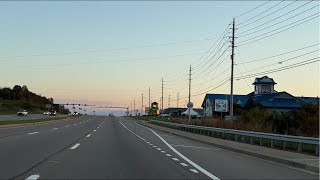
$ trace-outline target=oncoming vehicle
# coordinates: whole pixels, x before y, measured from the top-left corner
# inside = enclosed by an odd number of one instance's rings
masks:
[[[56,116],[56,111],[50,111],[50,114],[48,115],[52,116]]]
[[[51,112],[47,111],[42,114],[44,115],[49,115],[50,113]]]
[[[18,110],[17,112],[17,116],[27,116],[28,114],[29,113],[25,110]]]

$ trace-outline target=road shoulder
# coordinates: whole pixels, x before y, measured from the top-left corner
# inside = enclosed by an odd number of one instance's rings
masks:
[[[303,154],[286,151],[283,151],[275,149],[268,148],[247,144],[236,142],[215,138],[187,132],[168,128],[152,124],[148,122],[144,121],[138,121],[140,124],[148,127],[154,129],[173,134],[182,137],[200,142],[218,147],[224,149],[251,156],[278,163],[291,166],[297,168],[309,170],[314,172],[319,173],[319,157]]]

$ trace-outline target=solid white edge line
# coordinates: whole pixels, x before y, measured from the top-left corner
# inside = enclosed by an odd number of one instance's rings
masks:
[[[184,145],[172,144],[170,145],[173,146],[180,147],[191,148],[206,149],[211,150],[209,149],[214,150],[220,150],[216,148],[203,147],[193,146]]]
[[[78,143],[76,144],[69,149],[73,150],[79,147],[80,145],[80,143]]]
[[[126,129],[130,132],[132,133],[142,140],[144,140],[144,139],[129,129],[121,122],[119,121],[120,124]],[[151,145],[151,144],[150,143],[150,145]]]
[[[33,174],[35,175],[32,175],[26,178],[25,180],[36,180],[41,176],[37,174]]]
[[[38,132],[31,132],[33,133],[28,133],[28,135],[30,135],[40,133]]]
[[[137,124],[148,129],[152,132],[166,145],[174,152],[179,156],[190,164],[198,170],[209,177],[210,178],[215,180],[219,180],[219,178],[215,176],[195,163],[183,155],[178,151],[174,148],[168,143],[159,135],[156,132],[149,128],[141,125],[135,122]]]

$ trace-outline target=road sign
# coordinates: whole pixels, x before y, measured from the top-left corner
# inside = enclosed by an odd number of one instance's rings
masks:
[[[215,106],[213,107],[215,107],[215,111],[218,112],[228,112],[228,100],[219,99],[215,99],[215,104],[214,102]]]
[[[46,108],[49,108],[47,109],[52,108],[52,104],[46,104]]]

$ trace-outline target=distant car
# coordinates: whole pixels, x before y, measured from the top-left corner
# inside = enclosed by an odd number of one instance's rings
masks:
[[[50,113],[51,112],[47,111],[42,114],[44,115],[50,115]]]
[[[49,115],[52,116],[56,116],[56,111],[50,111]]]
[[[17,116],[27,116],[28,114],[29,113],[25,110],[20,110],[18,111],[17,112]]]

